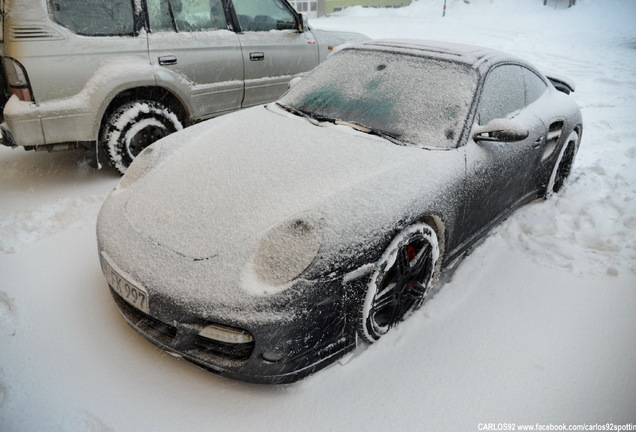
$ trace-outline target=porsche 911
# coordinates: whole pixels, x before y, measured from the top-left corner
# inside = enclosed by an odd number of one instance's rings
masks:
[[[333,363],[364,341],[373,343],[417,310],[442,284],[443,278],[490,230],[521,206],[559,191],[570,174],[582,135],[582,120],[579,108],[570,95],[575,86],[567,77],[547,76],[526,61],[500,51],[467,45],[411,40],[375,40],[343,48],[289,88],[278,101],[203,122],[162,139],[140,153],[102,207],[97,224],[99,255],[112,297],[124,318],[136,331],[161,348],[216,373],[244,381],[263,383],[292,383]]]

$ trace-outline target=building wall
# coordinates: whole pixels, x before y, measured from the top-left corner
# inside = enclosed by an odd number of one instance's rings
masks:
[[[324,0],[326,5],[325,12],[328,14],[341,10],[347,7],[358,6],[386,8],[397,8],[407,6],[412,3],[412,0]]]
[[[290,0],[291,5],[298,11],[309,18],[315,18],[319,16],[324,15],[324,0]],[[320,13],[319,3],[323,3],[322,13]]]
[[[392,7],[397,8],[407,6],[411,4],[412,0],[290,0],[290,2],[296,9],[296,10],[309,18],[314,18],[342,10],[347,7],[358,6],[388,8]]]

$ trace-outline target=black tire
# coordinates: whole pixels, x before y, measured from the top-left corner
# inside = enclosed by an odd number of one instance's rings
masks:
[[[362,305],[359,324],[359,332],[362,338],[369,342],[374,342],[396,325],[410,315],[423,304],[429,292],[439,253],[439,244],[434,230],[428,225],[421,223],[410,226],[395,237],[379,261],[369,283],[366,296]]]
[[[545,197],[546,199],[560,191],[566,182],[570,175],[579,144],[579,136],[576,131],[572,131],[561,150],[553,168],[546,190]]]
[[[156,141],[183,128],[182,123],[174,112],[169,108],[160,103],[146,100],[128,102],[120,106],[111,113],[102,132],[100,143],[102,154],[106,156],[109,164],[123,175],[134,159],[141,151]]]

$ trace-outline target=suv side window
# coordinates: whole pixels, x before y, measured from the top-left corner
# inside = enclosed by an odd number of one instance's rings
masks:
[[[151,31],[175,31],[185,32],[208,31],[222,29],[227,29],[227,22],[221,0],[147,0],[148,11]]]
[[[169,0],[147,0],[147,5],[150,29],[152,32],[167,31],[173,31],[175,30],[173,21],[171,17]]]
[[[97,36],[134,35],[134,25],[133,0],[49,0],[48,5],[50,17],[57,23],[80,35]]]
[[[520,110],[526,106],[526,99],[524,81],[521,72],[521,67],[514,65],[503,65],[491,70],[487,76],[483,87],[479,111],[479,124],[484,125],[494,119],[505,118],[516,111]]]
[[[234,0],[233,2],[240,26],[242,31],[262,31],[294,29],[296,25],[295,18],[291,11],[282,3],[278,0]]]

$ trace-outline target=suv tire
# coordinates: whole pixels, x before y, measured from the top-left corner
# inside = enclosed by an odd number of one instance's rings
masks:
[[[183,125],[175,113],[168,107],[158,102],[146,100],[126,102],[117,108],[109,115],[102,132],[100,143],[102,154],[107,156],[108,164],[123,175],[134,159],[141,151],[156,141],[174,132],[183,129]]]

